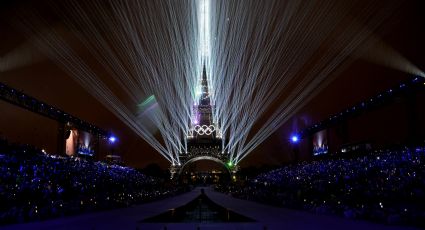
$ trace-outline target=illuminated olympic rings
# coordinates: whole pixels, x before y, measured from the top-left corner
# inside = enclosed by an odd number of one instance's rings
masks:
[[[214,125],[208,125],[210,126],[204,125],[196,125],[194,128],[194,130],[197,134],[202,135],[211,135],[215,130],[215,129]]]

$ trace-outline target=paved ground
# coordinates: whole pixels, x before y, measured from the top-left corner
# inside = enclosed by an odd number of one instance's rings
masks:
[[[245,229],[249,230],[294,229],[340,229],[347,230],[386,229],[390,230],[403,229],[415,229],[405,227],[389,226],[373,223],[361,221],[354,221],[336,217],[319,215],[301,211],[297,211],[264,205],[257,203],[233,198],[227,195],[215,192],[209,188],[204,188],[206,193],[210,199],[222,206],[248,217],[256,220],[256,222],[250,223],[209,224],[187,223],[140,223],[141,220],[164,212],[169,209],[181,206],[192,200],[200,194],[200,187],[191,192],[159,201],[127,208],[101,212],[92,213],[69,217],[32,223],[12,225],[0,227],[2,229],[32,229],[30,230],[45,229],[88,229],[92,230],[99,229],[127,229],[142,230],[146,229],[165,230],[181,230],[228,229],[241,230]]]

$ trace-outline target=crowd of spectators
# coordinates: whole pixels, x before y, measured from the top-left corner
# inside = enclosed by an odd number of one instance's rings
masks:
[[[0,140],[0,224],[17,223],[76,214],[90,211],[128,206],[169,196],[181,192],[181,188],[168,184],[160,179],[149,177],[131,168],[80,159],[75,157],[62,157],[47,155],[42,151],[30,146],[9,144],[4,140]]]
[[[212,146],[192,145],[193,146],[189,146],[189,151],[186,153],[182,153],[182,156],[186,158],[186,159],[190,159],[199,156],[206,156],[221,159],[226,159],[224,158],[228,155],[223,152],[220,149],[219,145]]]
[[[306,210],[320,214],[337,215],[352,219],[361,219],[382,222],[388,224],[413,225],[425,227],[425,148],[405,149],[396,150],[374,151],[353,158],[325,159],[318,161],[306,162],[287,166],[261,174],[247,181],[243,184],[218,188],[236,197],[290,208]]]

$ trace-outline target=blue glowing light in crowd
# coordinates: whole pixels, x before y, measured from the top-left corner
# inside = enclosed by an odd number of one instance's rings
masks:
[[[117,139],[115,136],[110,136],[108,140],[110,141],[108,142],[115,143]]]
[[[292,135],[291,138],[292,143],[298,143],[299,142],[299,138],[298,135]]]

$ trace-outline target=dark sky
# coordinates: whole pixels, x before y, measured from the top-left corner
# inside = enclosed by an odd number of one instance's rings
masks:
[[[122,155],[126,163],[132,166],[140,167],[153,162],[167,167],[167,162],[147,144],[104,107],[52,61],[32,46],[30,41],[16,26],[19,10],[37,10],[45,18],[54,25],[60,25],[61,18],[54,14],[44,5],[44,1],[22,1],[18,4],[13,1],[5,1],[0,11],[0,57],[7,58],[12,53],[25,53],[17,58],[22,60],[22,64],[8,69],[0,72],[0,81],[59,108],[80,118],[112,132],[118,136],[119,142],[112,148]],[[288,141],[289,134],[295,131],[299,131],[308,126],[359,101],[367,98],[406,79],[408,74],[402,71],[373,63],[362,58],[352,57],[353,61],[351,65],[342,72],[337,74],[337,78],[315,97],[288,122],[284,125],[261,145],[242,162],[242,166],[265,164],[278,164],[286,162],[290,159],[288,152],[290,148]],[[421,69],[425,69],[425,58],[423,54],[425,50],[425,16],[424,12],[425,8],[423,1],[404,1],[400,6],[375,33],[390,47]],[[56,123],[50,120],[15,107],[0,100],[0,134],[13,141],[33,144],[46,149],[49,152],[54,152],[56,143]],[[385,131],[375,133],[375,137],[385,135]],[[86,55],[86,51],[80,50],[79,55]]]

